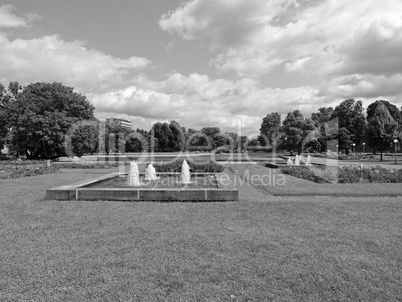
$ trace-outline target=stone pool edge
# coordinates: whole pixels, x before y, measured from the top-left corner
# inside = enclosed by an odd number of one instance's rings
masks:
[[[128,201],[200,201],[239,201],[238,189],[231,185],[224,185],[220,182],[219,173],[204,173],[207,174],[214,174],[218,183],[218,188],[188,189],[178,189],[138,188],[90,188],[84,187],[91,184],[121,176],[120,172],[114,172],[95,178],[71,184],[49,189],[46,192],[46,200],[93,200]]]

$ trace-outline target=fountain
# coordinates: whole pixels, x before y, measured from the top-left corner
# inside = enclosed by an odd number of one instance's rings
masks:
[[[127,178],[127,185],[130,186],[140,186],[139,177],[139,172],[137,163],[135,161],[131,161],[130,164],[129,170]]]
[[[182,182],[186,184],[190,183],[190,168],[186,161],[187,160],[184,160],[182,166],[181,176],[182,178]]]
[[[120,171],[111,173],[76,183],[46,190],[46,198],[50,200],[88,200],[155,201],[230,201],[239,199],[238,190],[233,183],[227,181],[225,174],[214,172],[210,172],[196,171],[192,173],[192,177],[190,182],[190,167],[184,159],[181,172],[160,172],[156,173],[156,169],[152,164],[148,165],[144,174],[139,174],[138,163],[134,161],[130,163],[128,174]]]
[[[300,164],[299,157],[299,155],[296,155],[295,158],[294,164],[297,166],[301,165]]]
[[[307,160],[306,165],[310,166],[311,164],[311,156],[309,155],[307,155]]]
[[[148,180],[155,181],[159,178],[156,175],[156,171],[152,164],[153,163],[149,164],[145,172],[145,178],[143,179]]]

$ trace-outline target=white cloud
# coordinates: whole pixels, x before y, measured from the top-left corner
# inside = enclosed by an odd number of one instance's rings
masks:
[[[101,91],[123,86],[126,84],[126,80],[131,78],[132,73],[138,73],[139,70],[149,65],[150,61],[146,58],[134,57],[127,59],[122,59],[116,58],[99,51],[85,48],[85,43],[81,41],[65,41],[56,35],[50,36],[45,36],[29,40],[25,39],[20,39],[10,40],[4,35],[0,34],[0,74],[0,81],[5,82],[17,80],[23,84],[39,81],[51,82],[56,81],[63,82],[64,84],[71,85],[82,92],[88,92],[94,90]]]
[[[14,6],[10,5],[1,5],[0,8],[0,28],[5,27],[5,28],[10,27],[19,27],[26,26],[27,24],[26,20],[20,17],[16,16],[13,12],[15,10]],[[30,22],[31,18],[29,18]]]
[[[317,96],[318,90],[311,87],[303,87],[284,89],[261,88],[256,80],[244,79],[236,81],[231,81],[222,79],[212,80],[206,75],[194,74],[186,76],[176,73],[171,75],[164,81],[154,82],[141,78],[135,85],[118,91],[101,94],[89,94],[88,98],[93,102],[98,112],[111,112],[111,114],[125,114],[135,121],[145,117],[143,124],[148,125],[153,121],[158,119],[178,121],[182,126],[198,129],[207,126],[216,126],[225,131],[233,131],[237,130],[238,119],[242,121],[243,133],[252,134],[259,129],[263,115],[273,111],[284,113],[297,109],[307,112],[312,112],[316,103],[322,101],[323,97]]]
[[[216,56],[211,62],[220,71],[234,70],[241,77],[258,77],[270,73],[274,67],[283,65],[285,71],[290,73],[303,71],[303,76],[315,75],[326,80],[348,74],[370,74],[390,76],[401,73],[402,67],[402,2],[398,0],[387,0],[380,3],[376,0],[357,1],[337,0],[309,1],[295,0],[256,1],[240,0],[233,1],[191,0],[174,11],[162,16],[160,20],[160,26],[163,30],[180,35],[183,39],[197,41],[216,52]]]

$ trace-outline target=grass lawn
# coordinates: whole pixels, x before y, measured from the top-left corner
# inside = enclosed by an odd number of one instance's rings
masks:
[[[400,301],[402,294],[402,198],[386,197],[376,198],[273,196],[260,189],[244,185],[240,190],[241,201],[221,203],[193,203],[44,201],[46,189],[90,178],[111,170],[63,170],[63,173],[0,181],[0,301]]]

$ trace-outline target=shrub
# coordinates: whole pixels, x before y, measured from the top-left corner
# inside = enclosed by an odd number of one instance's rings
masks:
[[[56,165],[59,167],[65,169],[108,169],[112,167],[118,167],[119,163],[117,162],[113,162],[115,163],[107,163],[103,164],[97,163],[62,163]]]
[[[351,154],[353,153],[348,154],[344,154],[342,153],[338,154],[334,152],[327,152],[325,153],[320,153],[312,154],[310,155],[315,157],[322,158],[335,159],[342,160],[358,160],[366,157],[365,156],[365,155],[357,153],[358,154]]]
[[[216,154],[229,153],[232,151],[228,148],[226,147],[221,146],[223,147],[219,147],[214,151]]]
[[[191,160],[187,160],[191,172],[221,172],[225,169],[224,168],[223,166],[212,161],[210,161],[204,164],[199,163],[195,163],[197,162]],[[180,159],[173,162],[168,162],[154,163],[153,165],[155,168],[157,172],[181,172],[182,165],[183,163],[183,159]]]
[[[49,167],[37,166],[30,167],[16,166],[7,165],[5,166],[0,166],[0,179],[13,179],[17,178],[33,176],[38,175],[49,174],[58,172],[59,168],[53,165]]]
[[[6,160],[8,161],[3,161],[1,162],[1,166],[7,166],[5,165],[15,166],[19,166],[34,165],[39,164],[44,165],[44,161],[42,160]]]
[[[384,168],[380,166],[364,168],[361,166],[355,165],[353,166],[345,166],[340,168],[336,167],[296,166],[288,166],[281,168],[282,173],[319,183],[397,183],[402,183],[402,169],[397,170]]]
[[[323,176],[318,175],[308,166],[288,166],[281,168],[281,172],[285,174],[291,175],[296,177],[308,180],[319,183],[328,183],[329,181],[322,177]],[[318,169],[322,169],[320,168],[315,168]]]

